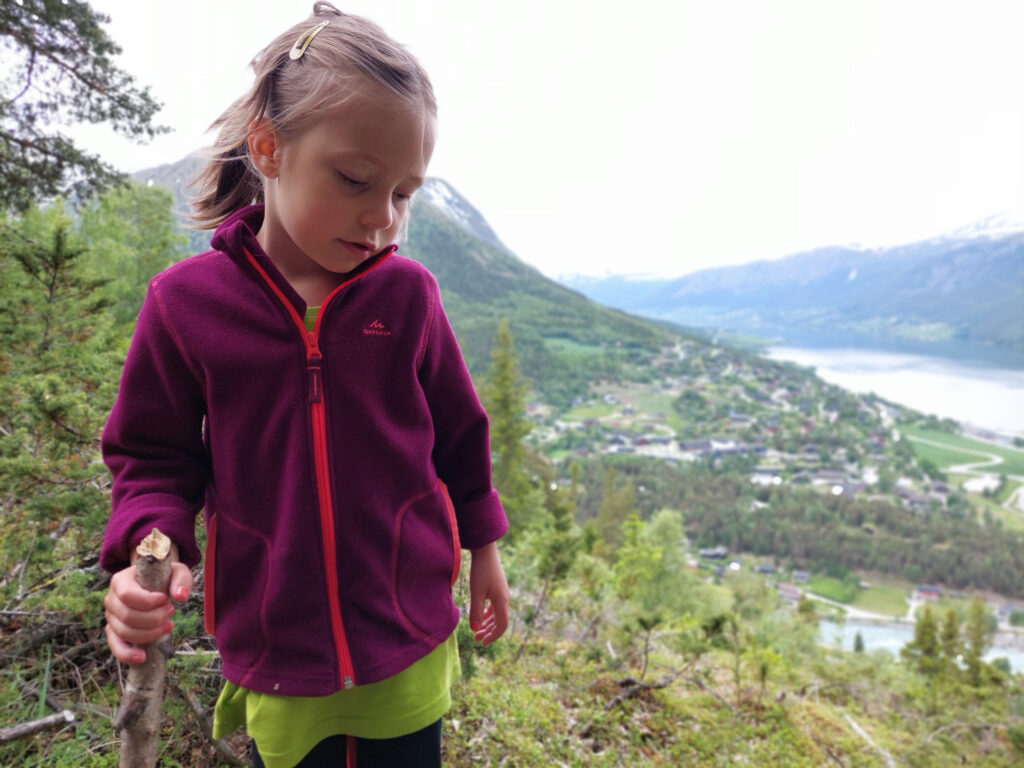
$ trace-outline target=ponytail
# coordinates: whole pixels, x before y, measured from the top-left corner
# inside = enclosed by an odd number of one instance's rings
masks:
[[[429,78],[414,57],[403,47],[391,40],[380,27],[360,17],[342,13],[328,2],[315,2],[312,16],[281,34],[251,61],[256,79],[247,94],[235,102],[210,126],[218,132],[205,165],[193,184],[199,189],[192,203],[194,221],[199,229],[213,229],[236,209],[264,200],[262,176],[252,164],[247,140],[253,128],[266,118],[280,135],[294,134],[366,86],[383,88],[398,98],[435,116],[436,104]],[[299,59],[293,60],[288,56],[297,38],[324,20],[328,23],[318,32]]]

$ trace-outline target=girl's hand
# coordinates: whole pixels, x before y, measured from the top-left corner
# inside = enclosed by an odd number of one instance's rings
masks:
[[[508,625],[509,590],[498,552],[496,543],[492,542],[482,548],[471,550],[470,585],[471,600],[469,618],[470,627],[474,634],[474,639],[486,646],[498,639],[505,631]]]
[[[134,561],[137,556],[133,551],[132,558],[133,565],[113,575],[104,602],[107,624],[105,630],[109,647],[117,659],[128,664],[140,664],[146,660],[145,651],[135,646],[148,644],[171,632],[174,624],[169,620],[175,609],[165,594],[143,590],[137,582]],[[170,592],[176,602],[183,602],[189,596],[193,581],[189,568],[178,561],[177,547],[173,545],[170,556],[172,558]]]

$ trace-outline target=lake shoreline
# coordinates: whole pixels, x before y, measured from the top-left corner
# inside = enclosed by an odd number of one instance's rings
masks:
[[[990,363],[912,353],[853,347],[807,347],[787,344],[765,348],[762,354],[771,359],[813,368],[818,376],[825,381],[853,392],[874,394],[889,402],[923,413],[957,421],[964,433],[974,437],[987,437],[995,443],[1024,436],[1024,369],[1013,367],[998,367]]]

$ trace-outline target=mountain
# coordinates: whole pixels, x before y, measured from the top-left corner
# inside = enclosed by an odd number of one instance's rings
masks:
[[[639,366],[678,336],[663,325],[603,306],[550,279],[515,256],[500,240],[483,216],[452,185],[441,179],[430,177],[417,197],[411,212],[407,239],[401,244],[400,253],[423,262],[439,280],[445,307],[472,373],[477,376],[489,366],[492,343],[500,319],[508,317],[523,373],[548,403],[564,404],[585,393],[593,380],[618,378],[626,368]],[[177,213],[186,214],[189,185],[199,171],[202,159],[193,154],[179,162],[141,171],[134,176],[143,183],[161,185],[173,194]],[[207,248],[210,234],[187,229],[187,219],[182,218],[182,229],[190,235],[190,253]]]
[[[675,279],[561,278],[561,282],[596,300],[628,311],[689,326],[707,327],[802,343],[840,338],[865,343],[899,340],[923,346],[954,342],[1024,352],[1024,226],[996,217],[938,238],[887,248],[825,247],[776,260],[704,270]]]

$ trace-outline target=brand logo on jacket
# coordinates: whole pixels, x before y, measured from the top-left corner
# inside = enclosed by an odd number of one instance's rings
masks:
[[[379,320],[374,319],[368,326],[363,329],[363,333],[367,335],[390,336],[392,332]]]

